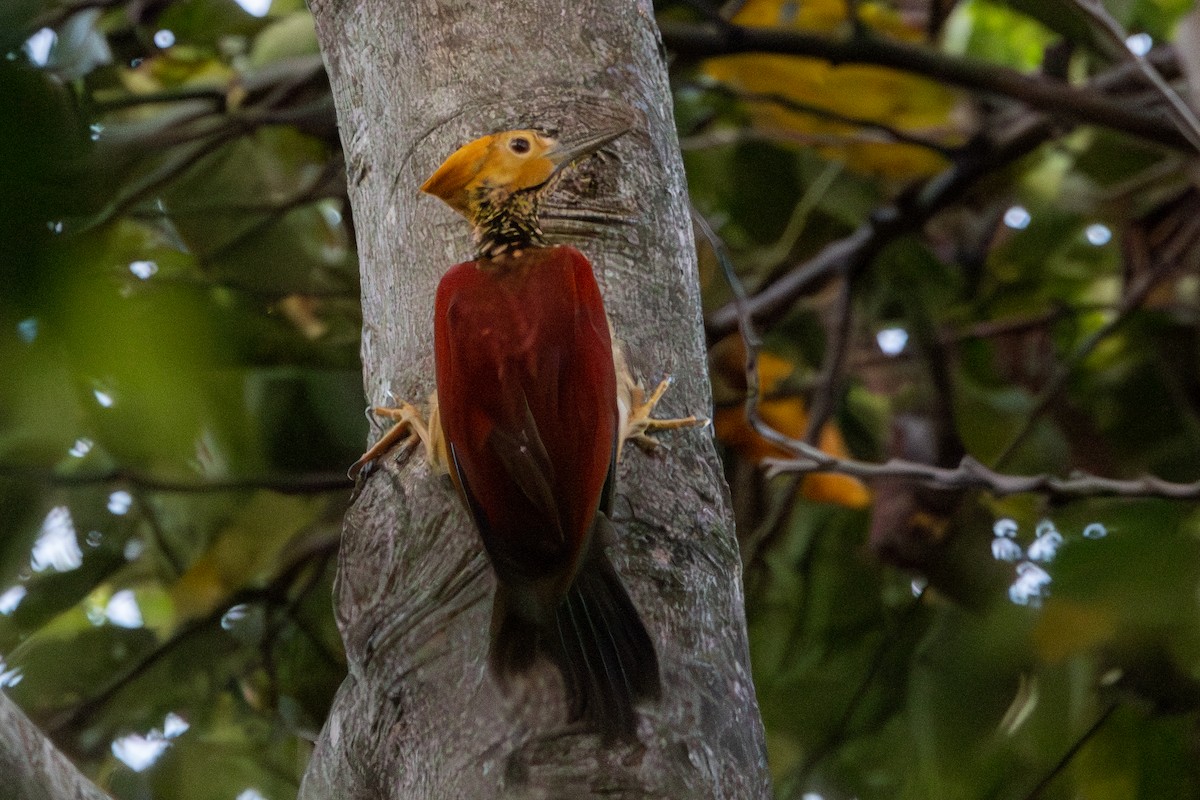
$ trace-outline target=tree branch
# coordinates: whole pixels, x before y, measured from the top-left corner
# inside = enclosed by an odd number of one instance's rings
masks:
[[[852,275],[866,267],[887,244],[904,235],[920,229],[935,214],[957,201],[977,180],[1033,151],[1054,133],[1054,125],[1046,116],[1020,119],[1005,138],[990,147],[978,142],[951,167],[928,181],[918,190],[877,211],[851,234],[828,245],[806,262],[743,301],[752,322],[771,322],[783,314],[797,298],[811,287],[837,274]],[[736,300],[711,312],[706,319],[706,330],[710,341],[716,341],[738,328],[738,310]]]
[[[1044,414],[1066,386],[1076,367],[1086,359],[1100,343],[1122,326],[1156,286],[1172,272],[1169,266],[1159,263],[1156,269],[1140,273],[1123,298],[1115,315],[1103,325],[1088,336],[1062,364],[1058,365],[1056,373],[1038,395],[1033,407],[1022,426],[1004,446],[994,462],[998,468],[1006,464],[1033,430],[1035,422]]]
[[[642,709],[641,744],[602,742],[579,726],[567,726],[561,681],[553,666],[539,660],[529,677],[506,693],[486,667],[492,574],[475,531],[446,481],[426,470],[418,457],[374,472],[347,514],[334,601],[350,667],[309,765],[300,795],[305,800],[356,797],[485,800],[528,794],[574,798],[726,797],[765,798],[770,794],[761,727],[750,681],[736,539],[711,437],[695,429],[672,438],[672,449],[649,456],[634,452],[618,466],[616,536],[610,551],[654,639],[664,679],[662,700]],[[635,118],[631,134],[614,143],[612,157],[581,164],[581,180],[559,186],[570,217],[571,238],[593,263],[609,317],[635,370],[678,376],[665,402],[677,415],[709,403],[698,291],[682,170],[657,30],[644,2],[536,0],[505,5],[503,24],[482,4],[453,0],[431,15],[416,4],[377,0],[311,0],[338,112],[359,246],[363,293],[363,361],[368,398],[425,396],[432,382],[430,325],[436,285],[448,265],[471,254],[466,227],[417,188],[450,152],[486,132],[539,126],[559,128],[564,140]],[[631,224],[588,223],[630,218]]]
[[[1090,87],[1080,87],[1022,73],[1003,66],[949,56],[927,48],[918,47],[875,36],[859,36],[841,40],[803,31],[747,27],[731,24],[721,26],[663,20],[662,31],[664,46],[680,55],[699,58],[746,53],[770,53],[811,57],[837,64],[872,64],[917,74],[958,87],[1014,100],[1055,116],[1117,130],[1170,148],[1192,150],[1191,142],[1160,114],[1131,106],[1128,102],[1114,99]]]
[[[1120,704],[1114,701],[1107,707],[1089,727],[1067,750],[1055,765],[1029,793],[1025,796],[1025,800],[1036,800],[1055,777],[1062,773],[1086,743],[1092,739],[1103,727]]]
[[[343,472],[313,472],[309,473],[252,475],[217,479],[188,479],[168,478],[132,468],[119,466],[103,471],[69,474],[62,473],[52,468],[28,465],[0,464],[0,477],[33,480],[60,487],[72,487],[114,483],[126,484],[142,490],[187,493],[200,493],[263,489],[284,494],[308,494],[352,488],[352,482]]]
[[[814,445],[819,441],[822,429],[834,413],[854,323],[853,286],[853,276],[848,275],[843,277],[835,307],[831,309],[826,334],[827,340],[816,390],[812,393],[809,405],[809,414],[803,440]]]
[[[776,92],[747,92],[722,83],[697,83],[689,85],[693,89],[748,103],[769,103],[788,111],[875,132],[888,141],[916,146],[933,151],[948,158],[953,157],[960,148],[947,145],[931,139],[911,134],[876,120],[848,115],[837,111],[797,100]]]
[[[89,780],[68,760],[6,694],[0,691],[0,778],[3,782],[4,796],[32,800],[111,800],[110,796]]]
[[[883,638],[872,657],[853,694],[832,728],[818,745],[811,750],[790,776],[791,791],[788,795],[788,800],[796,800],[803,797],[807,781],[816,767],[845,741],[851,722],[867,696],[867,692],[886,662],[886,656],[891,648],[901,637],[910,622],[923,605],[926,588],[922,588],[903,610],[893,629],[885,633]]]
[[[1100,31],[1128,61],[1134,64],[1142,75],[1166,102],[1167,110],[1180,133],[1191,145],[1194,150],[1200,151],[1200,122],[1187,104],[1142,55],[1134,53],[1126,43],[1128,34],[1119,23],[1098,0],[1072,0],[1073,5],[1089,17]]]
[[[764,461],[770,475],[798,472],[834,472],[863,479],[892,478],[921,482],[936,488],[984,490],[998,496],[1026,493],[1041,493],[1057,499],[1109,496],[1132,498],[1157,498],[1177,500],[1200,500],[1200,481],[1189,483],[1172,482],[1150,475],[1128,480],[1113,479],[1082,472],[1063,477],[1042,473],[1027,476],[999,473],[967,455],[955,468],[943,468],[900,459],[892,459],[882,464],[834,457],[802,442],[778,434],[768,435],[761,426],[755,429],[775,444],[799,454],[797,459],[768,459]]]

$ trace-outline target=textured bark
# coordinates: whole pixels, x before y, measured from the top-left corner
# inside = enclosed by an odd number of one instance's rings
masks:
[[[670,447],[648,455],[631,447],[620,467],[615,514],[620,540],[612,556],[657,643],[664,676],[664,698],[642,710],[641,746],[602,747],[597,737],[563,727],[562,685],[549,667],[506,699],[485,668],[493,579],[479,542],[447,479],[432,475],[418,457],[389,460],[367,480],[345,523],[334,603],[351,665],[304,781],[301,798],[758,798],[769,796],[761,726],[749,672],[738,554],[729,504],[708,428],[667,435]],[[425,398],[433,387],[432,313],[435,284],[449,266],[472,256],[467,224],[417,187],[454,148],[484,133],[521,127],[557,128],[565,141],[633,116],[635,131],[610,146],[616,157],[590,160],[555,196],[562,207],[590,215],[556,227],[593,261],[615,331],[626,344],[632,366],[650,384],[667,372],[678,378],[659,415],[707,414],[709,400],[693,240],[660,42],[649,2],[538,0],[492,4],[468,0],[310,0],[337,104],[362,264],[365,382],[371,402]]]
[[[0,692],[0,797],[24,800],[111,800],[111,798],[83,775],[25,715],[8,696]]]

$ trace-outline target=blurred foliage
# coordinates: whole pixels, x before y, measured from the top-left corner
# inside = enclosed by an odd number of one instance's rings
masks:
[[[358,347],[357,263],[331,104],[309,16],[301,3],[277,3],[268,16],[254,17],[230,0],[190,0],[177,3],[93,3],[81,12],[66,2],[5,3],[0,13],[5,59],[0,60],[0,184],[0,271],[0,350],[7,378],[0,385],[0,584],[2,679],[8,691],[72,758],[118,798],[292,798],[345,667],[330,605],[337,541],[350,487],[343,474],[366,438]]]
[[[765,477],[764,464],[788,454],[757,436],[742,415],[744,351],[735,333],[712,348],[717,433],[723,443],[742,545],[753,665],[778,795],[784,798],[1143,798],[1200,796],[1199,517],[1195,504],[1143,499],[1058,500],[929,489],[886,478],[864,487],[842,476]],[[953,467],[964,454],[1008,471],[1200,478],[1197,306],[1197,195],[1188,158],[1103,129],[1064,127],[1030,155],[999,167],[930,221],[887,242],[846,284],[835,276],[818,282],[765,324],[758,368],[761,420],[792,438],[809,438],[831,454],[881,462],[889,457]],[[982,157],[1018,116],[1009,102],[972,95],[909,73],[781,55],[742,54],[673,65],[677,112],[692,200],[718,231],[748,292],[768,288],[832,244],[849,242],[876,210],[893,204],[903,215],[930,178]],[[1071,3],[889,3],[828,1],[747,0],[731,9],[733,24],[910,43],[935,42],[943,53],[1025,71],[1058,70],[1080,81],[1113,66],[1115,53]],[[1157,43],[1171,39],[1192,2],[1109,3],[1114,18]],[[733,297],[713,256],[700,248],[709,319]],[[706,21],[693,4],[662,4],[665,19]],[[1064,369],[1064,389],[1042,404],[1042,395]],[[1126,302],[1141,281],[1150,287],[1141,302]]]
[[[17,0],[0,5],[0,278],[0,519],[0,682],[88,773],[119,799],[291,798],[345,667],[329,602],[340,520],[349,494],[341,473],[365,443],[354,234],[332,104],[302,2]],[[1138,498],[1055,501],[1034,494],[1003,497],[828,475],[766,477],[765,463],[787,453],[758,436],[742,415],[744,346],[722,334],[712,346],[715,416],[741,535],[754,673],[780,798],[1200,798],[1200,516],[1194,504]],[[932,219],[885,244],[844,287],[836,278],[814,285],[766,326],[759,373],[764,421],[840,457],[955,464],[964,453],[1007,470],[1198,479],[1200,404],[1195,160],[1104,129],[1059,127],[1038,150],[992,171]],[[677,116],[694,205],[712,221],[750,292],[769,287],[888,206],[919,194],[926,181],[971,161],[1022,111],[915,74],[780,55],[741,55],[672,64]],[[750,0],[727,10],[735,23],[846,37],[880,37],[1007,68],[1084,80],[1113,66],[1114,48],[1070,2]],[[1118,0],[1107,5],[1119,23],[1162,44],[1182,35],[1189,0]],[[710,250],[701,247],[701,276],[710,313],[732,298]],[[706,20],[701,4],[660,2],[662,19]],[[1064,369],[1062,392],[1040,400]],[[1150,276],[1138,303],[1125,301]]]

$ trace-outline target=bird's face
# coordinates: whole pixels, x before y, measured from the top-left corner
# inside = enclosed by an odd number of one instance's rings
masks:
[[[561,163],[559,143],[556,139],[533,130],[519,130],[500,133],[493,136],[488,148],[488,152],[476,176],[477,182],[484,187],[505,190],[511,193],[544,185],[557,170]]]
[[[547,185],[560,170],[580,158],[593,152],[626,132],[627,128],[600,133],[570,146],[564,146],[557,138],[532,129],[515,130],[484,136],[461,147],[448,158],[421,187],[422,191],[436,196],[474,222],[480,203],[487,202],[493,206],[502,205],[517,192],[538,189]]]

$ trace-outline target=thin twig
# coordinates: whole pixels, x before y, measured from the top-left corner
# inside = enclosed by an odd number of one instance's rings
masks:
[[[1105,302],[1101,303],[1083,303],[1069,306],[1059,305],[1042,312],[979,322],[959,331],[948,326],[939,333],[939,344],[944,347],[951,346],[974,340],[999,338],[1039,331],[1084,313],[1103,312],[1117,312],[1120,304]],[[891,354],[876,351],[858,354],[852,361],[850,368],[854,370],[902,361],[916,355],[915,349],[906,347],[901,353]],[[1160,311],[1178,316],[1185,315],[1191,320],[1200,316],[1200,308],[1188,303],[1164,304],[1155,307]],[[777,392],[773,396],[794,396],[795,392]]]
[[[305,186],[257,220],[207,253],[203,254],[202,261],[206,264],[218,261],[235,251],[239,246],[254,240],[293,210],[318,201],[332,195],[331,190],[340,189],[338,181],[344,178],[344,160],[339,154],[325,162],[318,174]]]
[[[285,494],[308,494],[349,489],[353,484],[342,471],[309,473],[254,475],[216,479],[183,479],[169,478],[126,467],[115,467],[105,471],[65,474],[50,468],[25,465],[0,464],[0,477],[32,480],[59,487],[71,487],[118,483],[132,486],[142,490],[181,493],[204,493],[262,489]]]
[[[885,662],[885,657],[911,619],[922,606],[927,587],[923,587],[916,594],[913,599],[904,609],[894,629],[886,634],[877,648],[867,669],[839,718],[823,741],[812,750],[791,776],[792,790],[791,797],[796,798],[804,790],[807,779],[818,764],[842,742],[853,718],[865,698],[869,689]]]
[[[129,191],[114,200],[94,219],[83,227],[87,229],[101,226],[119,217],[147,196],[190,171],[194,166],[226,144],[237,138],[238,132],[231,127],[213,133],[207,132],[200,138],[180,145],[167,162],[161,165],[141,180]]]
[[[335,669],[343,668],[345,664],[339,664],[329,653],[314,631],[304,623],[299,613],[299,607],[310,595],[320,582],[335,554],[336,550],[323,550],[320,555],[319,561],[313,568],[304,584],[291,600],[280,610],[277,619],[273,620],[264,634],[261,644],[263,651],[264,662],[269,665],[272,681],[275,681],[275,650],[278,639],[289,623],[311,640],[314,646],[329,665]]]
[[[183,563],[168,544],[166,533],[159,521],[157,514],[151,503],[139,491],[132,494],[138,510],[139,514],[149,527],[155,544],[157,548],[169,565],[175,578],[183,574],[185,568]]]
[[[784,313],[798,297],[811,287],[837,274],[852,274],[870,263],[887,244],[906,234],[919,229],[934,215],[956,201],[981,178],[1031,152],[1049,138],[1054,131],[1053,123],[1046,116],[1020,119],[1007,136],[993,146],[975,148],[983,152],[965,155],[945,171],[927,181],[917,192],[877,211],[853,233],[828,245],[806,262],[755,294],[742,300],[752,322],[772,321]],[[716,341],[738,328],[739,315],[736,301],[716,309],[707,316],[706,328],[710,341]]]
[[[1061,774],[1086,743],[1092,739],[1101,729],[1118,707],[1118,703],[1114,700],[1095,721],[1068,749],[1056,764],[1026,796],[1023,800],[1036,800],[1055,777]]]
[[[729,85],[717,83],[695,83],[684,86],[748,103],[771,103],[789,111],[829,121],[877,132],[893,142],[913,145],[933,151],[948,158],[953,157],[960,148],[946,145],[936,141],[911,134],[875,120],[847,115],[834,110],[806,103],[779,93],[742,91]]]
[[[108,99],[93,99],[92,104],[95,111],[101,114],[144,105],[158,105],[201,100],[211,101],[213,113],[224,109],[227,96],[226,92],[218,88],[208,87],[191,87],[153,92],[124,94]]]
[[[718,260],[730,289],[733,293],[739,331],[743,342],[745,354],[744,371],[747,386],[745,404],[746,416],[753,424],[758,418],[758,408],[761,392],[757,362],[762,342],[754,327],[747,295],[743,285],[737,275],[724,242],[716,234],[706,218],[693,207],[692,216],[697,226],[708,242]]]
[[[813,148],[842,148],[861,143],[877,143],[884,141],[881,137],[859,133],[810,132],[787,128],[756,125],[752,127],[729,128],[723,127],[686,135],[680,138],[680,149],[686,152],[726,147],[749,142],[765,142]]]
[[[789,438],[763,425],[755,429],[774,444],[797,453],[797,459],[764,459],[769,476],[792,473],[833,472],[865,480],[892,478],[922,483],[936,488],[985,490],[997,496],[1031,493],[1044,494],[1056,499],[1108,496],[1135,498],[1158,498],[1178,500],[1200,500],[1200,482],[1178,483],[1150,475],[1128,480],[1113,479],[1078,471],[1064,477],[1041,473],[1033,475],[1016,475],[997,472],[969,456],[964,457],[955,468],[946,468],[900,459],[877,463],[832,456],[802,441]]]
[[[1101,32],[1127,60],[1136,65],[1140,72],[1166,102],[1168,111],[1180,133],[1189,141],[1195,150],[1200,151],[1200,122],[1190,107],[1144,57],[1131,50],[1126,43],[1129,34],[1098,0],[1073,0],[1073,4],[1092,19]]]
[[[299,607],[307,598],[315,588],[324,574],[330,562],[336,553],[336,549],[325,549],[318,551],[319,559],[302,587],[284,607],[281,615],[282,619],[269,626],[264,635],[265,640],[270,647],[281,633],[289,621],[294,622]]]
[[[352,281],[358,274],[348,275],[343,287],[331,286],[307,286],[285,285],[269,287],[251,285],[223,274],[218,277],[208,277],[204,275],[155,275],[154,286],[176,286],[199,289],[210,289],[219,287],[224,290],[249,296],[263,302],[273,303],[290,296],[301,296],[305,298],[328,300],[346,300],[353,301],[350,307],[354,312],[359,308],[360,292],[357,286]],[[139,287],[147,291],[152,287]]]
[[[837,179],[844,171],[844,165],[832,160],[807,184],[803,193],[796,204],[783,232],[774,242],[755,252],[746,261],[749,268],[756,272],[765,267],[769,269],[765,282],[777,279],[780,269],[791,265],[786,262],[800,238],[807,229],[809,219],[815,209]]]
[[[766,515],[750,535],[746,537],[740,548],[748,597],[754,594],[751,584],[763,564],[763,554],[769,550],[771,545],[783,531],[794,506],[794,497],[800,489],[805,477],[802,473],[789,476],[787,482],[779,489],[775,502],[770,506]]]
[[[853,327],[853,277],[847,274],[842,279],[837,302],[832,312],[833,318],[828,326],[826,346],[817,388],[813,393],[809,405],[809,414],[804,437],[805,441],[814,445],[818,443],[821,431],[833,414],[846,360]]]
[[[681,0],[681,4],[694,10],[704,18],[714,24],[722,26],[729,24],[727,16],[719,3],[716,7],[710,5],[702,0]]]
[[[1114,316],[1085,339],[1068,358],[1059,366],[1055,375],[1041,391],[1021,428],[1010,439],[993,462],[993,466],[1000,468],[1006,464],[1030,435],[1036,422],[1044,414],[1066,386],[1075,369],[1106,339],[1124,324],[1150,293],[1172,271],[1161,263],[1156,269],[1139,273],[1138,277],[1123,298]]]
[[[67,729],[78,726],[111,700],[124,688],[143,675],[184,641],[218,623],[232,607],[243,603],[273,601],[292,584],[313,559],[324,560],[337,551],[339,540],[334,537],[320,547],[307,550],[293,562],[284,566],[266,586],[241,589],[235,592],[206,616],[192,620],[176,630],[172,636],[144,655],[99,691],[75,706],[45,722],[41,727],[54,736]]]
[[[346,670],[346,662],[344,654],[340,651],[331,650],[324,637],[303,617],[297,614],[292,618],[292,622],[310,641],[326,665],[335,670]]]
[[[817,561],[822,537],[834,532],[827,526],[814,526],[804,545],[804,549],[792,563],[791,571],[799,585],[799,595],[786,641],[779,654],[779,660],[775,667],[776,674],[781,673],[801,645],[811,610],[814,604],[813,599],[817,591],[813,577],[814,568]]]

